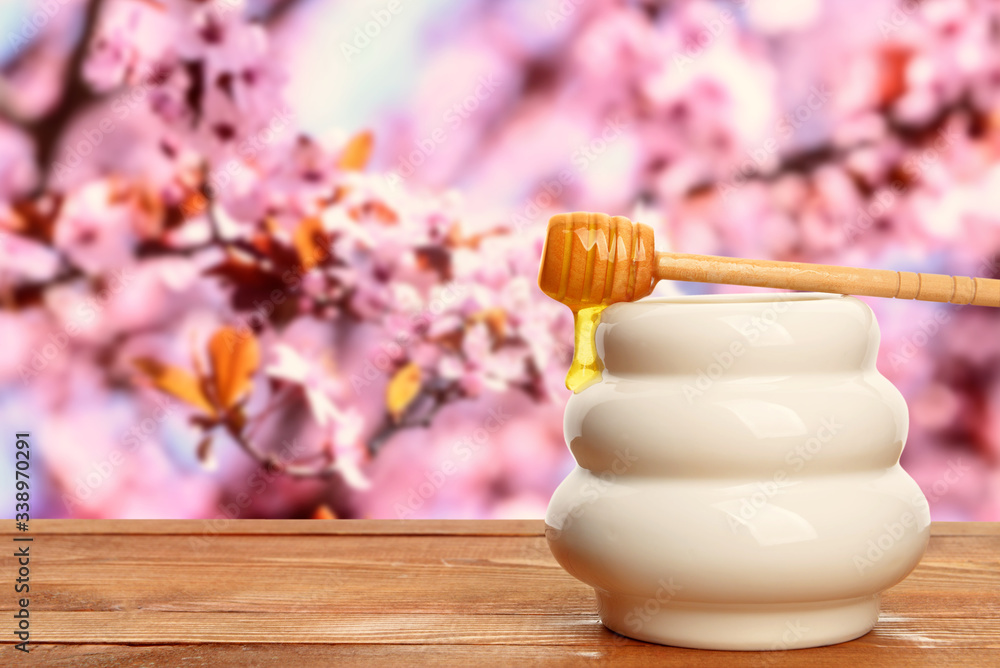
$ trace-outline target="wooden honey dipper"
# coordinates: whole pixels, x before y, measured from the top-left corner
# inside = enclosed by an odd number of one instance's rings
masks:
[[[577,393],[600,377],[601,365],[593,346],[593,335],[602,309],[616,302],[637,300],[650,294],[658,281],[663,279],[917,300],[1000,307],[1000,280],[789,262],[769,261],[655,251],[652,228],[623,217],[597,213],[577,212],[553,216],[549,221],[538,278],[539,286],[546,295],[569,306],[576,316],[576,353],[567,380],[567,387]]]

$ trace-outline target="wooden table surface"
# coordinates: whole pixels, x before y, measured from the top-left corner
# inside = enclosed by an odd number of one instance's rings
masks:
[[[713,652],[662,647],[619,637],[599,624],[592,590],[567,575],[551,557],[540,521],[201,521],[32,521],[31,526],[31,652],[29,657],[13,649],[11,613],[17,604],[10,590],[0,601],[0,618],[7,619],[0,665],[99,666],[164,665],[332,665],[336,663],[384,665],[578,665],[584,661],[626,666],[811,665],[1000,666],[1000,524],[935,523],[927,555],[907,580],[884,594],[882,616],[874,631],[858,640],[830,647],[784,652]],[[15,580],[11,549],[4,558],[6,583]],[[13,526],[3,536],[12,546]]]

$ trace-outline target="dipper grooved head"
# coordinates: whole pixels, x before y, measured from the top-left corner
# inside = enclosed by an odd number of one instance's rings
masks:
[[[538,280],[539,286],[546,295],[576,310],[587,306],[606,305],[622,301],[632,301],[646,296],[652,292],[655,255],[652,228],[620,216],[613,217],[599,213],[575,212],[553,216],[549,221]]]

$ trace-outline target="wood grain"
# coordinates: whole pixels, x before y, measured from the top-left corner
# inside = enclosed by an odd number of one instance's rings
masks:
[[[206,534],[329,535],[353,534],[374,535],[544,535],[544,522],[540,520],[492,520],[487,522],[476,520],[351,520],[326,521],[306,520],[232,520],[220,518],[213,520],[164,520],[146,521],[124,520],[34,520],[31,525],[32,534],[168,534],[173,535]],[[950,522],[933,522],[931,530],[933,535],[1000,535],[1000,523]],[[13,526],[0,527],[0,536],[20,535]]]
[[[655,279],[702,282],[803,291],[904,299],[1000,307],[1000,280],[863,268],[675,253],[661,252],[656,254]]]
[[[406,646],[349,644],[333,645],[265,645],[245,643],[239,644],[167,645],[40,645],[33,652],[40,665],[82,668],[147,666],[156,665],[210,667],[233,665],[253,667],[264,666],[331,666],[335,665],[374,666],[553,666],[577,667],[583,665],[646,668],[650,666],[712,668],[729,665],[784,667],[870,665],[866,662],[879,658],[867,647],[849,643],[830,647],[779,653],[751,652],[747,653],[711,652],[644,645],[613,647],[578,645],[567,646],[423,645]],[[917,667],[963,666],[978,668],[995,665],[996,653],[991,650],[968,650],[895,648],[882,657],[883,664],[904,668]]]
[[[607,665],[838,665],[849,662],[901,665],[1000,665],[1000,524],[935,524],[925,558],[910,577],[884,595],[882,618],[874,631],[856,641],[831,647],[780,653],[701,652],[649,645],[612,634],[598,622],[592,590],[567,575],[551,557],[539,521],[486,522],[412,521],[238,521],[213,529],[209,521],[46,521],[32,522],[32,661],[45,665],[329,665],[343,661],[361,665],[577,665],[585,660]],[[4,556],[4,576],[12,582],[13,558]],[[6,617],[16,602],[3,596],[0,609]],[[2,665],[13,665],[8,640]]]
[[[345,520],[329,521],[305,520],[235,520],[220,518],[208,520],[166,520],[146,521],[124,520],[34,520],[31,524],[32,534],[87,535],[91,534],[108,535],[160,534],[177,535],[229,535],[252,534],[279,535],[336,535],[349,534],[374,535],[544,535],[544,523],[540,520],[497,520],[486,522],[471,520]],[[0,536],[19,535],[13,525],[0,528]]]

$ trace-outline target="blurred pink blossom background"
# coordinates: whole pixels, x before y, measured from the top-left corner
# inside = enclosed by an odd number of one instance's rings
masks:
[[[1000,277],[1000,7],[990,2],[593,1],[64,0],[2,3],[0,19],[0,424],[32,432],[38,517],[181,518],[541,518],[550,494],[574,464],[560,434],[572,337],[570,312],[542,295],[534,282],[546,220],[562,211],[593,210],[626,215],[654,226],[660,246],[686,252]],[[868,299],[883,329],[879,368],[904,393],[911,410],[910,435],[902,462],[926,492],[934,520],[1000,521],[1000,312],[972,307]],[[716,285],[660,285],[657,294],[747,290]]]

